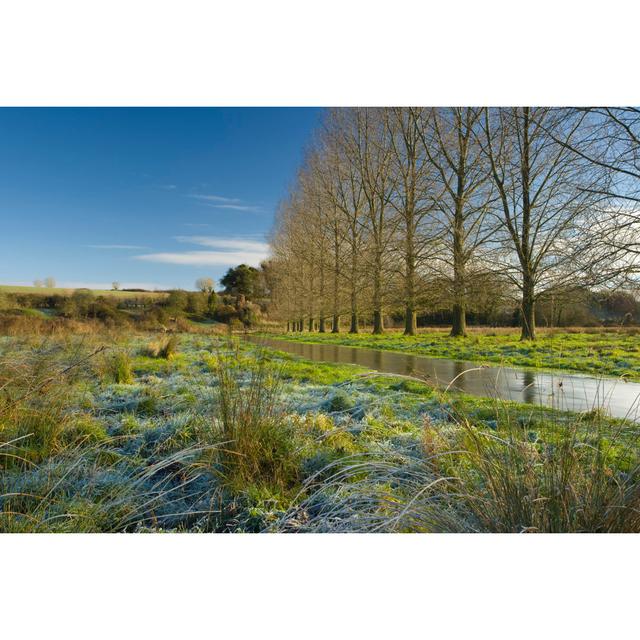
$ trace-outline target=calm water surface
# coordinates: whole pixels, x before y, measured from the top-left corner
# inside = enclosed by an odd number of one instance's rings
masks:
[[[599,407],[606,408],[612,416],[640,419],[640,383],[632,383],[613,378],[599,378],[586,375],[549,372],[503,367],[480,367],[478,363],[429,357],[365,348],[328,344],[308,344],[277,339],[249,336],[250,341],[316,361],[353,364],[384,373],[407,375],[425,378],[435,386],[459,391],[478,396],[489,397],[541,405],[563,410],[584,411]]]

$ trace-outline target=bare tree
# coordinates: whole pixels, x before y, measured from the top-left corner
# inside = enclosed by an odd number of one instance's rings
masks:
[[[335,151],[325,137],[320,135],[309,161],[309,182],[314,185],[314,198],[318,216],[316,222],[319,228],[315,230],[320,239],[315,243],[320,252],[321,285],[323,302],[331,311],[331,329],[334,334],[340,331],[340,316],[342,312],[342,298],[341,287],[344,270],[343,264],[344,252],[344,232],[343,221],[337,202],[337,194],[336,173],[333,169],[333,165],[336,161]],[[321,313],[319,331],[324,332],[324,313]],[[327,281],[325,288],[325,276]]]
[[[485,109],[469,107],[429,109],[424,126],[417,128],[421,133],[426,155],[437,173],[443,190],[438,197],[438,208],[442,218],[441,251],[434,256],[434,261],[443,265],[446,273],[451,273],[452,289],[452,325],[451,336],[457,337],[466,335],[466,310],[469,291],[469,265],[494,231],[487,223],[487,213],[491,197],[491,175],[486,156],[482,153],[478,138]]]
[[[363,222],[364,194],[357,169],[352,159],[352,145],[348,134],[351,130],[353,117],[349,109],[333,109],[328,113],[324,123],[323,136],[327,161],[324,183],[326,192],[334,206],[334,217],[335,231],[339,238],[334,237],[334,243],[340,242],[342,248],[343,264],[340,270],[339,279],[344,282],[349,303],[350,325],[349,333],[358,333],[361,302],[364,283],[363,254],[364,250],[364,226]]]
[[[577,135],[581,122],[581,118],[569,118],[565,112],[548,108],[493,108],[485,113],[483,148],[490,163],[493,180],[498,194],[498,203],[494,212],[501,223],[502,267],[521,291],[521,336],[523,340],[535,339],[535,305],[537,297],[546,290],[575,283],[584,275],[584,258],[589,248],[588,235],[590,219],[597,197],[599,177],[585,167],[567,147]]]
[[[44,286],[47,288],[55,288],[56,284],[56,279],[50,276],[44,279]]]
[[[391,150],[391,178],[393,186],[390,202],[398,217],[397,229],[395,249],[400,256],[400,273],[405,319],[405,335],[415,335],[417,331],[418,283],[418,272],[430,258],[435,246],[436,233],[434,220],[432,215],[439,199],[433,179],[433,172],[423,148],[424,137],[424,108],[387,108],[385,120],[389,131]]]
[[[277,301],[281,312],[286,311],[287,319],[295,331],[303,331],[304,322],[306,318],[311,329],[313,325],[314,299],[313,254],[310,250],[310,244],[307,229],[307,221],[308,209],[305,210],[304,194],[298,182],[288,199],[281,203],[278,211],[276,226],[271,238],[271,243],[274,269],[279,272],[278,281],[283,289]]]
[[[201,277],[196,280],[195,285],[197,290],[203,293],[210,294],[214,289],[215,284],[213,279],[209,277]]]
[[[593,247],[592,269],[606,279],[608,287],[625,286],[631,278],[634,282],[640,272],[640,107],[590,107],[565,110],[575,117],[582,117],[583,122],[578,136],[571,140],[564,140],[549,132],[556,142],[572,152],[578,158],[604,171],[606,177],[593,191],[601,198],[595,230],[599,240]]]
[[[380,334],[384,332],[384,302],[389,268],[387,260],[390,248],[398,222],[397,217],[393,216],[390,204],[393,183],[390,176],[392,152],[389,133],[386,123],[385,109],[358,108],[353,110],[353,125],[346,133],[349,147],[350,159],[354,163],[362,190],[364,202],[362,221],[367,248],[365,253],[367,274],[372,290],[373,334]]]
[[[112,283],[112,288],[114,291],[118,291],[119,290],[121,286],[120,282],[116,281],[115,281],[113,282]]]

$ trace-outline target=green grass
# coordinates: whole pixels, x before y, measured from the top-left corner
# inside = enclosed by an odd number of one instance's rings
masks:
[[[349,364],[339,364],[318,362],[302,359],[282,351],[269,349],[265,355],[268,360],[277,364],[278,371],[282,378],[298,381],[304,383],[311,383],[321,385],[330,385],[347,381],[358,375],[363,375],[368,372],[367,368]]]
[[[541,369],[564,370],[609,376],[624,377],[630,380],[640,380],[640,337],[635,331],[567,332],[558,331],[543,332],[535,342],[521,342],[516,330],[508,333],[475,332],[464,338],[450,338],[446,333],[439,331],[425,331],[416,336],[407,336],[394,332],[379,336],[368,334],[269,334],[269,336],[298,342],[334,344],[365,348],[371,348],[431,357],[471,361],[481,363]]]

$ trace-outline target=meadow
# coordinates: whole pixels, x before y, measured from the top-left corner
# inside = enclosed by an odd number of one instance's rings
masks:
[[[562,370],[625,378],[631,380],[640,380],[640,333],[637,328],[603,329],[539,329],[539,336],[536,341],[521,341],[518,330],[509,328],[495,329],[471,328],[466,337],[450,338],[447,330],[430,329],[421,330],[416,336],[405,336],[399,331],[389,331],[382,335],[373,335],[369,332],[356,334],[338,333],[281,333],[271,336],[292,341],[335,344],[356,347],[364,347],[433,357],[472,361],[480,363],[554,370]]]
[[[139,298],[144,298],[157,300],[167,297],[167,292],[145,291],[134,291],[90,289],[78,289],[55,287],[42,287],[11,285],[0,285],[0,294],[25,294],[37,296],[68,296],[72,295],[74,291],[87,291],[96,296],[103,296],[116,299]]]
[[[160,333],[126,330],[70,332],[44,337],[29,335],[0,337],[0,530],[6,532],[311,532],[392,531],[413,532],[640,531],[640,484],[637,424],[610,418],[601,410],[582,414],[561,413],[539,407],[440,392],[419,381],[372,374],[358,367],[310,362],[201,327],[197,333]]]

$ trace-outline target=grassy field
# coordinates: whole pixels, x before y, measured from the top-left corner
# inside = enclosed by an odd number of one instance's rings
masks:
[[[304,333],[268,334],[272,336],[292,341],[336,344],[357,347],[364,347],[441,358],[541,369],[564,370],[610,376],[620,376],[633,380],[640,380],[640,335],[637,329],[612,331],[598,330],[541,330],[536,342],[520,342],[517,329],[501,330],[471,329],[467,338],[450,338],[445,330],[425,330],[414,336],[405,336],[398,332],[389,332],[383,335],[359,334]]]
[[[538,407],[441,393],[420,382],[386,376],[367,377],[366,370],[350,365],[319,364],[220,336],[183,334],[159,335],[116,332],[48,338],[0,337],[0,531],[206,531],[223,532],[292,531],[640,531],[637,424],[613,420],[597,412],[581,415],[559,413]]]
[[[53,288],[26,286],[0,285],[0,293],[14,293],[40,295],[53,295],[70,296],[74,291],[74,289],[64,288]],[[164,297],[168,294],[161,292],[155,292],[149,291],[141,292],[91,289],[90,292],[96,296],[104,296],[120,298],[128,298],[151,297],[156,299]]]

